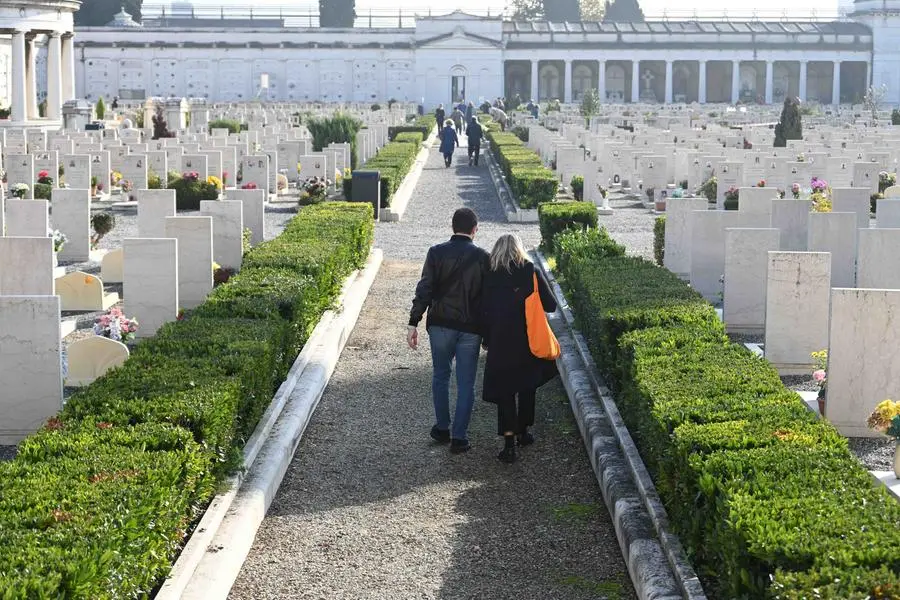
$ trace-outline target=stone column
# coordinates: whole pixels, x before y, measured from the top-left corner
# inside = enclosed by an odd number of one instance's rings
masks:
[[[703,104],[707,102],[707,61],[703,60],[698,61],[698,103]]]
[[[732,64],[733,68],[732,73],[732,96],[731,101],[733,105],[738,102],[740,98],[740,61],[733,59]]]
[[[805,102],[807,98],[807,68],[808,66],[807,61],[800,61],[799,89],[799,97],[802,102]]]
[[[666,61],[665,66],[665,104],[671,104],[673,101],[673,61]]]
[[[34,43],[34,37],[26,38],[26,97],[26,111],[27,119],[37,119],[39,115],[36,93],[37,88],[36,83],[36,58],[37,50]]]
[[[62,37],[61,51],[62,63],[62,99],[63,103],[76,97],[75,91],[74,38],[73,34],[67,34]]]
[[[61,120],[62,116],[61,112],[62,102],[62,59],[61,38],[59,32],[52,32],[49,37],[48,42],[47,69],[47,106],[46,117],[52,120]]]
[[[573,96],[572,91],[572,60],[566,60],[565,63],[564,87],[563,96],[563,102],[566,104],[571,104]]]
[[[599,100],[602,104],[607,102],[606,89],[606,61],[599,61],[598,66],[598,90]]]
[[[12,35],[11,90],[11,121],[16,122],[25,121],[27,117],[26,74],[26,51],[25,32],[21,30],[15,30]]]
[[[841,76],[841,61],[835,61],[833,67],[833,79],[832,100],[832,104],[836,106],[840,104]]]
[[[766,61],[766,69],[765,92],[765,104],[772,104],[773,100],[774,76],[774,65],[773,61]]]
[[[535,102],[539,102],[539,61],[532,61],[531,64],[531,100]]]
[[[872,66],[871,62],[867,62],[866,65],[866,76],[865,85],[867,88],[872,85],[872,79],[871,70]]]
[[[635,103],[639,102],[640,89],[639,85],[640,69],[640,61],[634,60],[632,66],[632,82],[631,102]]]

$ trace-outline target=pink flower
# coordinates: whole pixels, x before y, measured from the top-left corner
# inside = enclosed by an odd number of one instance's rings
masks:
[[[818,382],[820,382],[825,381],[826,377],[826,371],[819,369],[821,370],[816,370],[813,374],[813,379]]]

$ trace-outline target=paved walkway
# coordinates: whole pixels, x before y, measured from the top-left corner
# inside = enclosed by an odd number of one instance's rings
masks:
[[[495,457],[501,443],[495,436],[495,407],[478,401],[470,430],[471,452],[456,457],[427,437],[434,418],[430,398],[430,359],[426,337],[416,353],[405,345],[406,323],[413,293],[428,246],[448,238],[451,213],[459,206],[473,207],[483,220],[476,241],[488,249],[500,233],[517,230],[530,247],[539,242],[537,225],[507,225],[484,164],[477,169],[467,166],[464,149],[458,150],[454,167],[447,169],[434,149],[402,223],[377,226],[377,245],[385,251],[385,261],[357,324],[232,592],[233,600],[288,598],[347,599],[623,600],[635,598],[615,536],[561,385],[557,381],[544,387],[538,397],[537,445],[524,450],[517,465],[503,465]]]

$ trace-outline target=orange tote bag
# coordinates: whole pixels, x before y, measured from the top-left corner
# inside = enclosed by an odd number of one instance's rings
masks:
[[[560,347],[558,341],[551,329],[539,295],[537,274],[533,274],[534,290],[525,300],[525,312],[527,333],[531,352],[535,357],[548,360],[554,360],[560,356]]]

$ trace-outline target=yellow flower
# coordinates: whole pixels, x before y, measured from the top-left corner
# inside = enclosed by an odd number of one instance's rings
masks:
[[[221,268],[219,264],[215,262],[213,262],[212,265],[212,270],[215,271]]]
[[[223,182],[217,177],[211,175],[207,177],[207,183],[215,185],[218,190],[223,190]]]

